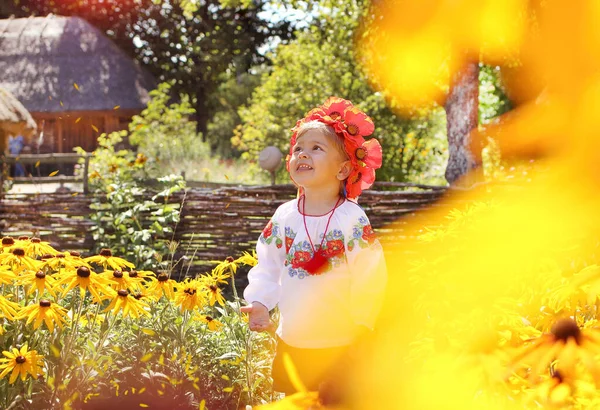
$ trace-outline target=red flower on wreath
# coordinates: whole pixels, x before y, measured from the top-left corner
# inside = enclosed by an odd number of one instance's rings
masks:
[[[272,234],[273,226],[272,221],[269,221],[269,222],[264,229],[262,233],[264,239],[268,239]]]
[[[340,255],[344,253],[344,243],[342,240],[336,239],[338,240],[327,241],[325,251],[324,249],[325,256],[329,258],[334,257]]]
[[[310,252],[306,251],[297,251],[292,259],[291,263],[293,268],[300,268],[304,266],[311,258],[311,256]]]
[[[366,225],[363,227],[363,231],[362,238],[368,242],[369,244],[373,243],[376,239],[376,235],[372,228],[373,227],[369,224],[370,225]]]

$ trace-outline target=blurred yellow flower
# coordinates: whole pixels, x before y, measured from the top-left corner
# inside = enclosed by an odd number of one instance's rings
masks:
[[[0,266],[0,284],[12,284],[13,280],[17,277],[8,266]]]
[[[32,270],[36,270],[40,267],[41,263],[25,255],[24,249],[20,248],[13,248],[8,252],[0,254],[0,265],[10,266],[15,274],[19,274],[26,269]]]
[[[0,312],[2,316],[6,317],[12,321],[20,308],[20,305],[7,299],[4,295],[0,295]]]
[[[28,238],[26,237],[22,239],[20,237],[17,242],[16,247],[20,247],[24,249],[27,256],[33,258],[40,257],[44,255],[56,255],[58,252],[48,243],[50,242],[41,241],[41,239],[36,237]]]
[[[209,301],[210,306],[214,306],[215,303],[217,303],[224,307],[226,301],[222,295],[222,290],[217,286],[215,284],[205,283],[203,287],[204,292],[207,294]]]
[[[182,311],[188,310],[201,309],[206,304],[205,295],[202,291],[202,283],[196,279],[186,279],[185,281],[178,284],[174,299],[174,303],[181,308]]]
[[[169,278],[169,274],[162,272],[157,276],[157,280],[152,282],[147,289],[149,294],[154,296],[159,300],[163,295],[169,300],[173,300],[175,294],[174,290],[177,286],[177,282]]]
[[[13,384],[19,375],[20,375],[22,381],[24,381],[29,373],[35,380],[41,373],[44,364],[42,355],[38,355],[36,350],[28,350],[27,343],[20,348],[21,349],[14,348],[10,351],[3,351],[3,355],[7,358],[0,359],[0,370],[3,370],[0,374],[0,379],[11,373],[9,380],[9,384]]]
[[[26,325],[34,321],[33,328],[35,330],[44,322],[51,333],[53,332],[55,323],[61,330],[66,321],[65,317],[67,313],[66,309],[57,304],[45,299],[41,299],[39,302],[28,306],[22,309],[14,319],[22,319],[27,318]]]

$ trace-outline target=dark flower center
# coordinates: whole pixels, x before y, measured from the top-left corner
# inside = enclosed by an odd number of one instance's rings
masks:
[[[142,294],[138,292],[139,293],[136,293],[132,296],[137,300],[138,300],[142,299],[143,295]]]
[[[231,256],[228,256],[226,259],[227,262],[232,263],[234,260],[235,259]]]
[[[79,253],[81,252],[73,251],[69,253],[71,254],[70,255],[74,257],[80,257],[81,254]]]
[[[580,344],[581,338],[581,331],[579,327],[575,321],[571,319],[566,318],[560,320],[556,322],[552,328],[552,333],[556,339],[562,341],[566,343],[569,338],[573,338],[577,344]]]
[[[124,297],[125,297],[129,295],[129,291],[125,289],[122,289],[118,291],[118,295]]]
[[[347,126],[347,130],[349,134],[353,136],[358,134],[359,130],[358,126],[357,126],[354,124],[348,124]]]
[[[22,364],[26,362],[26,358],[24,356],[20,355],[16,357],[15,360],[17,364]]]
[[[27,236],[20,236],[19,235],[18,240],[23,241],[25,241],[29,239],[29,237]]]
[[[196,294],[196,289],[185,289],[184,292],[185,293],[192,296],[192,295]]]
[[[116,270],[113,272],[113,276],[116,278],[122,278],[123,276],[123,272],[119,270]]]
[[[219,289],[214,285],[210,285],[209,288],[212,292],[215,292]]]
[[[356,158],[360,160],[362,160],[367,157],[367,152],[364,148],[360,147],[356,149],[355,154]]]
[[[3,238],[2,239],[2,245],[5,246],[9,246],[14,245],[15,242],[13,238],[9,237],[5,237]]]
[[[23,249],[19,248],[15,248],[12,252],[14,255],[19,256],[25,256],[25,251]]]
[[[131,270],[133,271],[128,272],[128,274],[130,278],[134,278],[138,277],[138,272],[135,270]]]
[[[90,269],[84,266],[77,268],[77,275],[80,277],[85,278],[89,277],[91,273]]]
[[[39,272],[36,272],[35,276],[37,276],[35,277],[39,279],[43,279],[47,276],[46,275],[44,272],[40,271],[37,271]]]
[[[360,172],[358,172],[352,179],[351,183],[353,184],[358,182],[360,181],[362,177],[362,173]]]
[[[214,320],[212,317],[207,315],[206,318],[207,321],[210,322]]]
[[[46,254],[42,256],[41,259],[44,260],[53,258],[53,255],[49,254]]]
[[[42,307],[49,307],[51,306],[51,302],[48,300],[42,299],[41,301],[40,299],[39,306]]]
[[[61,253],[57,253],[59,254],[55,255],[56,258],[64,258],[66,257],[65,254]]]
[[[160,273],[158,276],[158,281],[163,282],[168,280],[169,278],[167,274],[165,273]]]
[[[112,257],[112,253],[110,249],[104,248],[100,250],[100,256],[107,257]]]
[[[31,242],[34,243],[41,243],[41,239],[36,237],[32,237],[34,238],[31,238]]]
[[[334,111],[330,113],[329,116],[331,118],[334,120],[340,119],[341,115],[338,111]]]

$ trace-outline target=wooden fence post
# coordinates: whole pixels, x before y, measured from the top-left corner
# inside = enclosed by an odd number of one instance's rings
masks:
[[[88,176],[89,168],[90,154],[86,152],[85,157],[83,175],[83,190],[84,194],[88,194],[89,193],[88,182],[89,181]]]

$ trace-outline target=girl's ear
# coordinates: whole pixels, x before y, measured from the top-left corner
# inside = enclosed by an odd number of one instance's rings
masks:
[[[345,180],[350,174],[352,171],[352,165],[350,160],[345,160],[340,166],[340,170],[339,170],[337,175],[337,179],[341,181]]]

